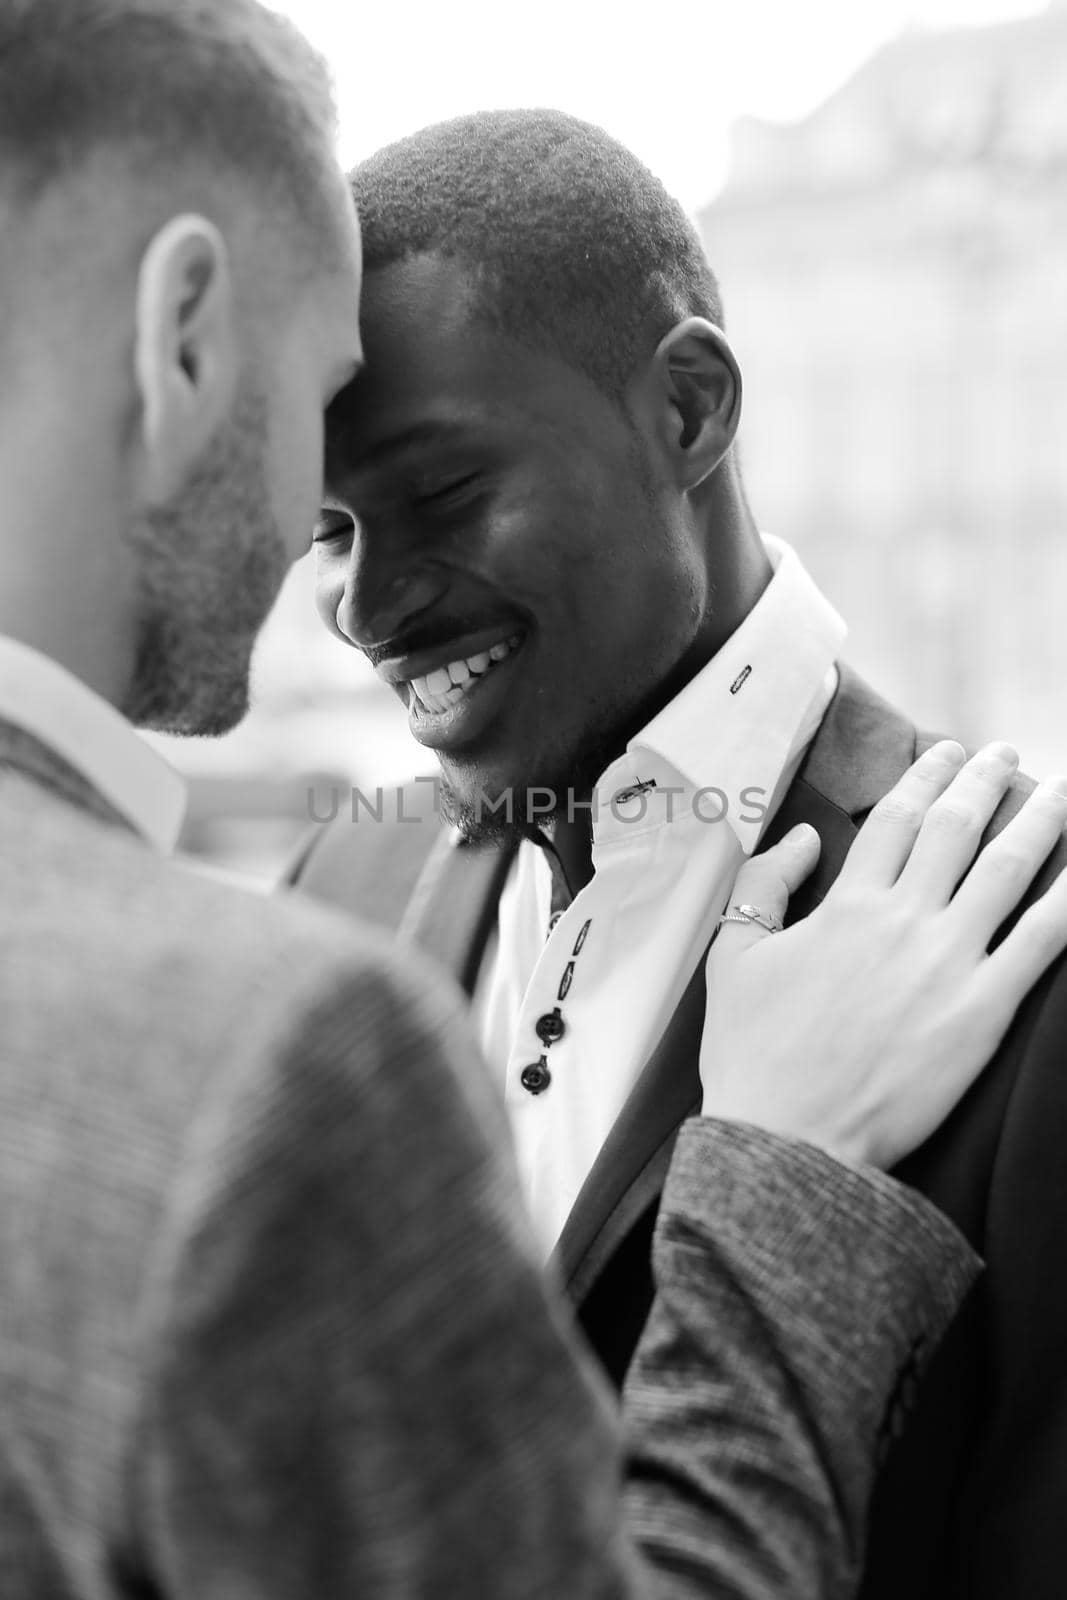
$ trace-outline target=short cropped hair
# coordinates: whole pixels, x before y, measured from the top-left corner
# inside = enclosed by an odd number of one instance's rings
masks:
[[[304,223],[317,228],[326,218],[324,179],[335,136],[336,119],[330,77],[323,62],[293,26],[255,0],[0,0],[0,179],[14,203],[30,201],[103,149],[117,151],[161,182],[167,171],[196,160],[212,173],[250,178]]]
[[[718,287],[695,230],[678,202],[632,153],[599,128],[552,109],[483,112],[436,124],[388,146],[358,165],[349,176],[361,223],[365,274],[426,252],[457,259],[471,268],[477,311],[522,341],[550,346],[616,398],[665,333],[687,315],[703,316],[722,326],[722,308]]]

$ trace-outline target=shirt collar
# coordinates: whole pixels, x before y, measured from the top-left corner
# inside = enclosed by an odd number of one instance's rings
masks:
[[[609,767],[597,787],[600,809],[608,805],[621,786],[639,779],[663,781],[662,769],[693,789],[717,789],[729,798],[728,817],[745,850],[752,848],[752,814],[744,809],[743,792],[760,791],[768,803],[776,790],[808,711],[823,689],[848,632],[842,619],[817,588],[792,548],[767,536],[763,540],[774,574],[753,609],[710,661],[628,744],[626,756]]]
[[[5,635],[0,635],[0,716],[45,743],[77,771],[156,848],[168,853],[176,843],[185,810],[186,790],[182,777],[141,738],[121,714],[61,665],[36,650]]]

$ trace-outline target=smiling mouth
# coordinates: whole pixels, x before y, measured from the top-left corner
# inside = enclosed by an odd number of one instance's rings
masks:
[[[398,686],[407,691],[407,707],[410,712],[433,716],[440,716],[456,708],[520,646],[523,636],[517,633],[467,657],[461,657],[425,675],[417,676]]]

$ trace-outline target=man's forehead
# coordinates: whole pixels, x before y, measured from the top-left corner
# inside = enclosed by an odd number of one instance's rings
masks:
[[[492,331],[469,316],[469,297],[458,287],[461,275],[452,263],[436,257],[419,257],[371,270],[364,278],[360,306],[360,332],[365,364],[355,380],[342,392],[327,413],[327,471],[350,474],[435,450],[445,451],[484,429],[507,396],[501,393],[500,364]]]
[[[360,404],[359,392],[363,379],[362,373],[343,392],[327,412],[326,439],[326,472],[327,484],[361,475],[400,473],[427,457],[446,458],[475,444],[487,443],[490,418],[485,410],[458,415],[439,415],[412,413],[383,414],[372,404]]]
[[[471,291],[469,268],[440,256],[420,256],[385,266],[375,266],[365,275],[361,305],[361,331],[366,366],[330,409],[327,419],[327,476],[347,475],[468,447],[474,442],[594,425],[604,399],[585,377],[556,352],[519,339],[485,315]]]

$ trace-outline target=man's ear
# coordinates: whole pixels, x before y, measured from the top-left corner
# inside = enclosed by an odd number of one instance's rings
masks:
[[[661,340],[643,379],[643,408],[650,408],[652,423],[678,483],[685,490],[692,490],[716,470],[733,443],[741,415],[742,383],[739,367],[723,331],[704,318],[690,317],[675,325]]]
[[[164,500],[173,495],[232,408],[239,369],[237,329],[228,249],[219,230],[202,216],[184,215],[171,219],[151,240],[142,259],[138,280],[135,368],[140,401],[140,440],[145,468],[144,492],[149,500]]]

